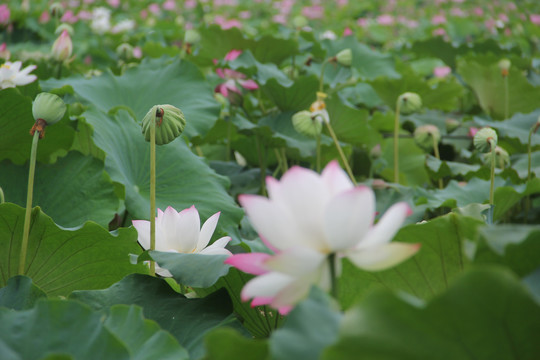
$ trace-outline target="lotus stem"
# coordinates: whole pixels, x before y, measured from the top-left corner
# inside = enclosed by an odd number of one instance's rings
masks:
[[[495,171],[496,159],[496,155],[495,151],[496,143],[494,139],[491,138],[487,141],[489,141],[491,148],[491,161],[490,192],[489,199],[490,209],[489,224],[493,224],[493,219],[494,195],[494,185]]]
[[[317,173],[320,173],[321,169],[321,134],[318,134],[316,138],[316,169]]]
[[[504,78],[504,82],[505,100],[505,119],[508,119],[509,115],[509,87],[508,76],[505,76]]]
[[[284,146],[282,149],[281,147],[281,152],[283,163],[284,168],[284,172],[288,171],[288,164],[286,152],[286,148]]]
[[[33,187],[34,183],[35,167],[37,155],[37,149],[40,131],[36,130],[33,135],[33,138],[31,148],[31,152],[29,166],[27,197],[25,216],[23,228],[23,234],[21,246],[20,255],[18,274],[23,276],[25,272],[25,263],[26,259],[29,236],[31,215],[33,195]]]
[[[156,236],[155,237],[156,229],[155,219],[156,217],[156,150],[156,119],[154,116],[154,121],[151,122],[150,129],[150,249],[151,251],[155,250]],[[151,260],[150,265],[150,275],[155,276],[155,262]]]
[[[438,147],[438,143],[435,137],[433,136],[432,136],[434,152],[435,157],[440,161],[441,160],[439,151]],[[443,183],[442,178],[439,178],[438,181],[439,189],[443,189]]]
[[[0,186],[0,204],[4,203],[5,202],[5,198],[4,193],[2,188]]]
[[[328,130],[334,142],[342,161],[347,172],[351,180],[356,187],[357,183],[349,164],[347,159],[345,156],[334,131],[329,121],[324,122],[326,123]]]
[[[397,101],[396,104],[395,116],[394,127],[394,139],[393,143],[394,151],[394,183],[399,184],[399,127],[400,105],[400,101]]]
[[[327,59],[322,63],[320,76],[319,81],[319,92],[323,92],[324,84],[324,70],[325,68],[328,63],[328,59]]]
[[[337,301],[339,296],[338,291],[338,282],[336,268],[337,263],[336,258],[337,257],[335,253],[331,253],[328,257],[330,272],[331,290],[331,294]]]

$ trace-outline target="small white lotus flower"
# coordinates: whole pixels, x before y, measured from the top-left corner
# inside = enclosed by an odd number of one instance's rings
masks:
[[[311,170],[296,166],[287,171],[279,181],[273,178],[266,178],[269,198],[253,195],[240,195],[239,200],[255,229],[259,232],[261,238],[276,254],[258,253],[237,254],[228,258],[225,262],[241,270],[258,276],[247,283],[242,290],[241,296],[244,301],[252,299],[251,306],[270,305],[284,315],[298,302],[307,296],[311,286],[315,284],[328,291],[330,287],[329,255],[337,255],[336,277],[341,273],[340,258],[346,257],[359,268],[369,271],[377,271],[387,269],[407,259],[418,251],[420,244],[390,242],[410,212],[409,206],[405,203],[396,203],[386,211],[377,224],[373,224],[375,216],[375,197],[372,189],[365,186],[354,186],[345,172],[333,161],[326,166],[321,175]]]
[[[4,89],[28,84],[36,80],[37,76],[29,73],[38,67],[35,65],[30,65],[21,70],[22,62],[18,61],[12,62],[7,61],[0,66],[0,89]]]
[[[219,239],[209,246],[207,246],[215,230],[221,212],[212,215],[200,228],[200,218],[197,209],[193,206],[178,212],[173,208],[169,206],[165,211],[158,209],[158,215],[156,218],[156,243],[155,250],[159,251],[183,253],[194,253],[210,255],[231,255],[230,251],[224,248],[231,239],[228,235]],[[138,243],[146,250],[150,250],[150,222],[145,220],[133,220],[133,226],[138,230]],[[156,265],[156,272],[160,275],[169,277],[173,275],[168,270],[160,268]]]

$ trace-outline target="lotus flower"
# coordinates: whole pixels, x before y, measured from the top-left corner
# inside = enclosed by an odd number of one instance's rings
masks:
[[[26,85],[36,80],[38,76],[34,75],[29,75],[30,72],[34,70],[38,66],[34,65],[28,66],[21,70],[22,63],[21,61],[11,62],[7,61],[0,66],[0,89],[2,89],[24,85]]]
[[[254,81],[250,79],[246,79],[246,75],[231,69],[227,69],[217,68],[216,71],[217,75],[226,81],[216,86],[215,91],[216,93],[220,93],[224,96],[230,99],[231,97],[229,93],[230,92],[241,94],[241,91],[237,85],[238,84],[242,87],[248,90],[254,90],[258,89],[258,84]],[[225,55],[224,61],[232,61],[236,59],[242,52],[241,50],[236,50],[234,49]],[[217,60],[214,61],[217,63]]]
[[[354,186],[344,172],[334,160],[326,166],[321,175],[300,167],[294,167],[284,174],[281,180],[267,178],[269,198],[253,195],[241,195],[239,199],[255,229],[259,232],[260,237],[275,254],[259,253],[236,254],[228,258],[225,262],[243,271],[259,276],[247,282],[240,295],[244,301],[253,298],[251,306],[270,305],[284,315],[308,294],[310,288],[314,283],[327,291],[330,287],[329,255],[337,254],[338,258],[346,257],[359,268],[369,271],[384,270],[404,261],[418,251],[419,244],[390,242],[411,210],[406,203],[396,203],[384,214],[377,224],[373,225],[375,214],[375,198],[372,189],[365,186]],[[339,260],[336,271],[338,277],[341,269]]]
[[[179,212],[169,206],[164,212],[158,208],[158,215],[156,218],[156,251],[162,251],[184,253],[196,253],[210,255],[232,255],[225,247],[231,239],[230,237],[223,237],[217,240],[211,245],[207,246],[215,229],[221,212],[217,213],[208,218],[201,228],[199,214],[194,205]],[[138,230],[138,243],[146,250],[150,249],[150,222],[143,220],[133,220],[133,226]],[[169,272],[156,266],[156,271],[159,275],[171,277],[172,276]]]

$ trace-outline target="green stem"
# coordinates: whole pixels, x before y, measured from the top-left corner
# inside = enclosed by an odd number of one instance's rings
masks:
[[[326,124],[329,132],[334,142],[342,161],[347,172],[351,180],[356,187],[357,183],[354,177],[353,173],[347,160],[344,153],[339,144],[339,142],[333,129],[329,121],[325,121]]]
[[[529,181],[531,180],[531,176],[532,154],[532,148],[531,144],[532,136],[536,129],[537,129],[537,125],[536,122],[530,130],[528,138],[528,156],[527,181]]]
[[[284,147],[282,148],[281,149],[281,154],[284,168],[284,172],[288,171],[288,162],[286,153],[286,149]]]
[[[155,222],[156,212],[156,200],[155,202],[156,194],[156,133],[156,119],[154,116],[154,120],[151,122],[150,131],[150,250],[155,250],[156,236],[156,226]],[[151,260],[150,265],[150,275],[155,276],[155,262]]]
[[[491,148],[491,173],[490,180],[491,178],[490,189],[490,198],[489,203],[492,207],[494,204],[494,181],[495,173],[496,155],[495,150],[496,144],[494,140],[493,139],[489,139],[490,144]]]
[[[284,171],[284,167],[282,161],[281,155],[278,150],[277,148],[272,148],[274,149],[274,153],[276,157],[278,164],[278,166],[273,176],[275,177],[277,175],[278,171],[279,170],[282,174],[286,171]]]
[[[432,136],[434,152],[436,158],[440,161],[440,155],[438,146],[438,142],[436,140],[434,136]],[[443,189],[443,183],[442,178],[439,178],[438,181],[439,189]]]
[[[263,161],[262,151],[259,137],[257,134],[255,138],[256,142],[256,145],[259,164],[260,170],[260,179],[261,193],[264,197],[266,194],[266,187],[265,183],[266,171],[266,167]]]
[[[508,119],[509,115],[509,88],[508,75],[504,77],[504,82],[505,100],[505,119]]]
[[[2,188],[0,186],[0,204],[4,203],[5,202],[5,198],[4,193]]]
[[[27,193],[27,198],[25,216],[23,230],[23,235],[22,239],[18,273],[20,275],[24,275],[25,271],[25,263],[26,259],[29,236],[32,205],[33,193],[33,189],[37,151],[38,142],[40,134],[40,131],[35,131],[33,137],[31,148],[31,152],[29,166],[28,184]]]
[[[226,161],[229,162],[231,158],[231,124],[232,120],[229,116],[227,127],[227,134],[226,153]]]
[[[321,134],[318,134],[316,138],[316,169],[317,173],[320,173],[321,169]]]
[[[400,101],[398,100],[396,104],[396,108],[394,126],[394,139],[393,143],[394,149],[394,183],[399,184],[399,125],[400,105]]]
[[[322,92],[323,92],[324,84],[324,70],[326,66],[328,63],[328,59],[322,63],[320,76],[319,83],[319,91]]]
[[[57,66],[57,78],[60,79],[62,74],[62,61],[58,61]]]
[[[338,286],[338,282],[336,268],[337,263],[336,260],[336,255],[337,254],[333,253],[328,256],[328,258],[330,271],[331,291],[331,295],[339,302]]]

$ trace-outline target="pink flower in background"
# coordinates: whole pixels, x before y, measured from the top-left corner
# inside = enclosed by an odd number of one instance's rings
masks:
[[[88,20],[92,19],[92,13],[88,11],[84,10],[81,10],[77,15],[79,19],[84,20]]]
[[[320,19],[324,17],[324,8],[320,5],[313,5],[311,6],[307,6],[303,8],[301,12],[303,16],[304,16],[309,19]]]
[[[107,0],[107,2],[111,7],[116,8],[120,6],[120,0]]]
[[[375,218],[375,197],[372,189],[365,186],[355,187],[335,160],[326,166],[321,175],[311,170],[296,166],[287,171],[279,181],[269,176],[266,180],[269,198],[255,195],[240,195],[239,201],[245,210],[250,221],[264,242],[276,254],[258,253],[233,254],[225,262],[243,271],[258,276],[247,283],[241,291],[242,301],[253,299],[251,306],[270,305],[284,315],[297,303],[306,297],[312,285],[317,285],[327,291],[330,287],[329,255],[337,254],[336,277],[341,273],[341,257],[346,257],[359,268],[369,271],[377,271],[387,269],[407,259],[418,251],[420,244],[390,242],[411,210],[406,203],[398,203],[389,208],[376,225],[372,224]]]
[[[215,17],[214,22],[219,25],[222,29],[226,30],[234,27],[239,28],[243,27],[240,21],[235,19],[227,19],[224,17],[219,15]]]
[[[470,127],[468,131],[468,135],[470,138],[474,138],[474,136],[475,136],[479,129],[475,127]]]
[[[7,60],[10,58],[11,54],[9,50],[7,49],[7,45],[6,43],[2,43],[0,46],[0,58],[6,60]]]
[[[78,21],[78,17],[75,15],[74,14],[72,10],[67,10],[64,14],[61,19],[62,22],[69,23],[75,23]]]
[[[241,55],[242,51],[242,50],[233,49],[226,54],[224,58],[225,61],[233,61]]]
[[[49,11],[46,10],[41,13],[41,14],[38,21],[40,24],[44,24],[50,21],[50,15]]]
[[[443,28],[436,28],[438,29],[434,29],[432,33],[433,36],[445,36],[447,34],[445,29]]]
[[[243,19],[247,19],[251,18],[251,12],[249,11],[241,11],[239,14],[239,18]]]
[[[287,20],[286,15],[281,14],[277,14],[272,17],[273,22],[276,23],[285,25],[287,22]]]
[[[466,17],[467,15],[467,13],[460,8],[455,7],[450,10],[451,15],[458,17]]]
[[[451,73],[451,68],[447,66],[437,66],[439,67],[435,67],[433,71],[434,76],[438,78],[443,78],[447,76]]]
[[[220,216],[220,212],[213,215],[200,228],[200,218],[197,209],[193,206],[178,212],[173,208],[169,206],[164,212],[158,208],[158,214],[156,218],[156,243],[155,250],[160,251],[183,253],[194,253],[210,255],[232,255],[225,247],[231,238],[227,236],[216,240],[212,245],[207,246],[214,232]],[[132,222],[138,233],[138,243],[146,250],[150,250],[150,222],[145,220],[133,220]],[[172,276],[169,272],[156,266],[156,272],[163,276]]]
[[[530,21],[534,24],[536,25],[540,25],[540,14],[530,14],[529,17]]]
[[[254,81],[246,78],[244,74],[231,69],[227,69],[217,68],[216,72],[220,78],[225,79],[226,81],[216,86],[215,91],[217,93],[219,93],[226,97],[229,97],[229,92],[233,92],[241,95],[241,91],[237,85],[239,85],[247,90],[255,90],[259,88],[258,84]],[[242,52],[241,50],[233,49],[226,54],[224,58],[225,61],[234,61]],[[213,61],[217,64],[217,59]]]
[[[161,11],[159,4],[155,3],[153,3],[148,6],[148,10],[155,15],[158,15]]]
[[[394,24],[395,22],[393,15],[385,14],[377,17],[377,23],[381,25],[388,26],[390,26]]]
[[[186,0],[184,4],[184,7],[187,9],[192,9],[196,7],[197,5],[197,1],[195,0]]]
[[[148,11],[146,9],[142,9],[139,14],[142,20],[145,20],[148,16]]]
[[[348,0],[337,0],[337,3],[338,7],[343,7],[347,5],[348,5],[349,1],[348,3]]]
[[[141,47],[137,46],[133,48],[133,54],[134,58],[138,59],[142,58],[142,51]]]
[[[52,55],[55,60],[62,62],[68,60],[72,53],[73,47],[71,38],[67,30],[63,30],[60,36],[54,41],[52,48]]]
[[[3,5],[0,5],[0,25],[6,25],[9,23],[10,19],[10,11],[9,7],[5,4],[1,4]]]
[[[368,26],[369,24],[368,19],[366,18],[359,18],[357,19],[357,23],[360,27],[364,28]]]
[[[445,24],[447,21],[445,16],[441,14],[439,14],[432,17],[431,22],[434,26],[435,25]]]
[[[500,13],[498,16],[499,20],[503,21],[504,22],[508,22],[509,20],[508,16],[504,13]]]
[[[350,27],[346,27],[343,32],[343,35],[342,36],[344,37],[353,35],[353,32]]]
[[[165,10],[171,11],[175,9],[176,8],[176,4],[174,0],[168,0],[163,3],[162,8]]]
[[[484,12],[482,8],[478,7],[475,7],[473,10],[474,15],[479,16],[483,16]]]

